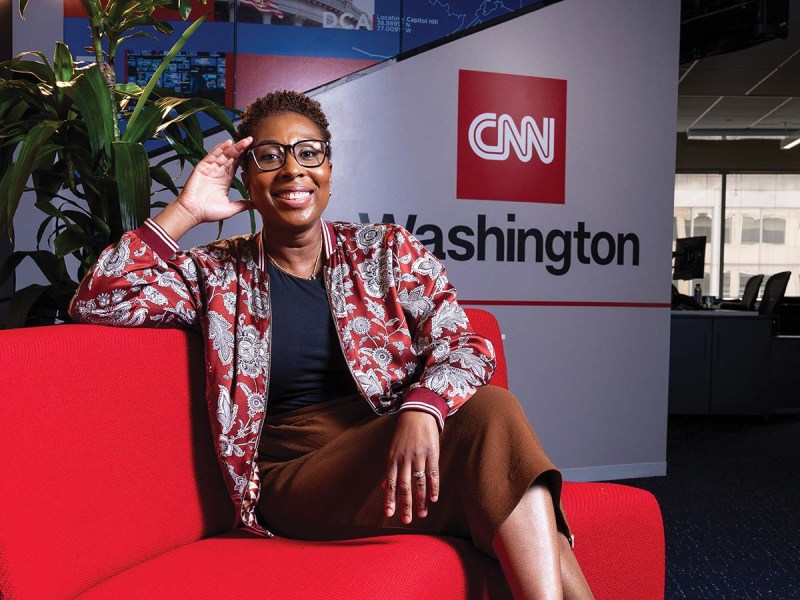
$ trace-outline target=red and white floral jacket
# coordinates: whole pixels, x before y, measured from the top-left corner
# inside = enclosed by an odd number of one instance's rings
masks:
[[[124,234],[119,243],[106,249],[81,284],[70,306],[70,315],[78,322],[128,327],[188,326],[202,329],[207,367],[207,397],[217,452],[229,491],[245,527],[265,535],[272,535],[257,523],[254,510],[261,490],[256,456],[269,389],[271,328],[270,293],[261,234],[239,236],[180,253],[176,242],[156,223],[149,219],[140,229]],[[321,222],[325,253],[324,278],[342,349],[361,394],[379,415],[407,409],[429,412],[440,425],[481,386],[488,382],[494,370],[494,352],[490,340],[471,332],[465,313],[456,300],[456,291],[448,281],[442,264],[409,232],[393,224],[362,225],[334,222]]]

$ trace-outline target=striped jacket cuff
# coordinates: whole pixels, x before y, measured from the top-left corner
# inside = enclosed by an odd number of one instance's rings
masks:
[[[425,388],[420,387],[412,390],[405,398],[400,408],[401,411],[406,410],[414,410],[428,413],[435,417],[440,431],[444,428],[444,421],[449,410],[446,401],[439,395]]]
[[[171,258],[177,252],[179,247],[177,242],[159,225],[149,217],[142,225],[134,231],[137,236],[149,246],[150,246],[159,257],[166,260]]]

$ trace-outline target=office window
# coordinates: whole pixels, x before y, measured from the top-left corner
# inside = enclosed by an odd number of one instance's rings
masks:
[[[701,283],[701,290],[703,295],[708,295],[711,288],[712,280],[712,274],[705,270],[703,279]]]
[[[731,240],[738,243],[725,244],[724,261],[724,270],[731,273],[732,297],[741,292],[748,276],[761,273],[766,277],[782,270],[791,270],[795,275],[791,278],[786,294],[792,296],[800,296],[800,280],[796,275],[800,269],[800,175],[786,174],[728,174],[726,178],[726,219],[732,219]]]
[[[770,244],[785,244],[786,224],[786,219],[778,217],[764,217],[762,221],[762,242]]]
[[[760,235],[761,229],[759,219],[760,218],[749,215],[741,214],[741,244],[758,244],[760,241]]]
[[[675,182],[673,239],[701,235],[707,236],[705,275],[703,280],[674,282],[682,293],[691,294],[695,283],[701,283],[704,293],[727,298],[740,298],[748,278],[756,274],[769,275],[787,269],[793,273],[786,294],[790,296],[800,296],[800,187],[800,174],[677,174]],[[726,192],[724,215],[722,211],[722,197],[723,181]]]
[[[709,241],[712,235],[712,218],[707,212],[702,212],[693,218],[692,236],[705,236]]]
[[[721,209],[722,176],[715,174],[676,174],[675,186],[673,232],[673,239],[694,236],[706,236],[706,242],[704,278],[690,281],[672,281],[681,293],[692,295],[695,283],[701,283],[704,294],[719,295],[719,248],[721,243],[723,223]]]

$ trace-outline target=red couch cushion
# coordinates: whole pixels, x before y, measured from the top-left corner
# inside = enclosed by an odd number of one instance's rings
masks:
[[[486,310],[473,308],[466,308],[465,311],[474,330],[487,338],[491,340],[496,354],[496,367],[490,383],[493,385],[508,389],[508,385],[507,368],[501,331],[498,323],[494,315]]]
[[[566,514],[575,537],[575,554],[597,600],[656,600],[664,598],[665,576],[665,547],[663,526],[660,509],[654,496],[648,491],[620,484],[564,482],[562,498]]]
[[[225,598],[231,596],[231,582],[248,581],[248,591],[240,589],[233,594],[255,599],[307,600],[398,599],[420,600],[471,599],[508,597],[508,590],[497,563],[478,553],[464,540],[416,535],[403,535],[334,542],[304,542],[278,538],[267,540],[238,531],[203,540],[170,552],[127,571],[80,596],[81,600],[113,598],[119,600],[164,598],[194,600],[198,598]]]
[[[0,332],[0,400],[0,461],[0,591],[15,599],[69,598],[131,566],[198,539],[231,529],[235,515],[216,462],[205,405],[202,348],[199,338],[177,330],[128,330],[95,326],[63,325]]]

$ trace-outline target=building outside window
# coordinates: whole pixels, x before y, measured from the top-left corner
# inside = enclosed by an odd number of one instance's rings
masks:
[[[785,295],[800,297],[800,175],[786,174],[678,174],[676,178],[673,232],[675,238],[706,234],[708,242],[706,248],[706,277],[703,281],[675,282],[682,293],[691,294],[695,283],[700,282],[703,286],[704,293],[726,298],[740,298],[748,277],[761,273],[766,277],[785,269],[793,272]],[[723,216],[722,199],[723,180],[726,193]],[[724,253],[719,252],[724,242]]]
[[[779,217],[762,217],[762,242],[772,244],[785,244],[786,223],[786,219]]]
[[[714,275],[719,273],[719,250],[722,225],[721,204],[722,176],[715,174],[676,174],[673,237],[673,249],[676,238],[706,236],[704,278],[690,281],[672,281],[681,293],[692,295],[695,283],[700,283],[704,294],[718,295],[719,280]]]

